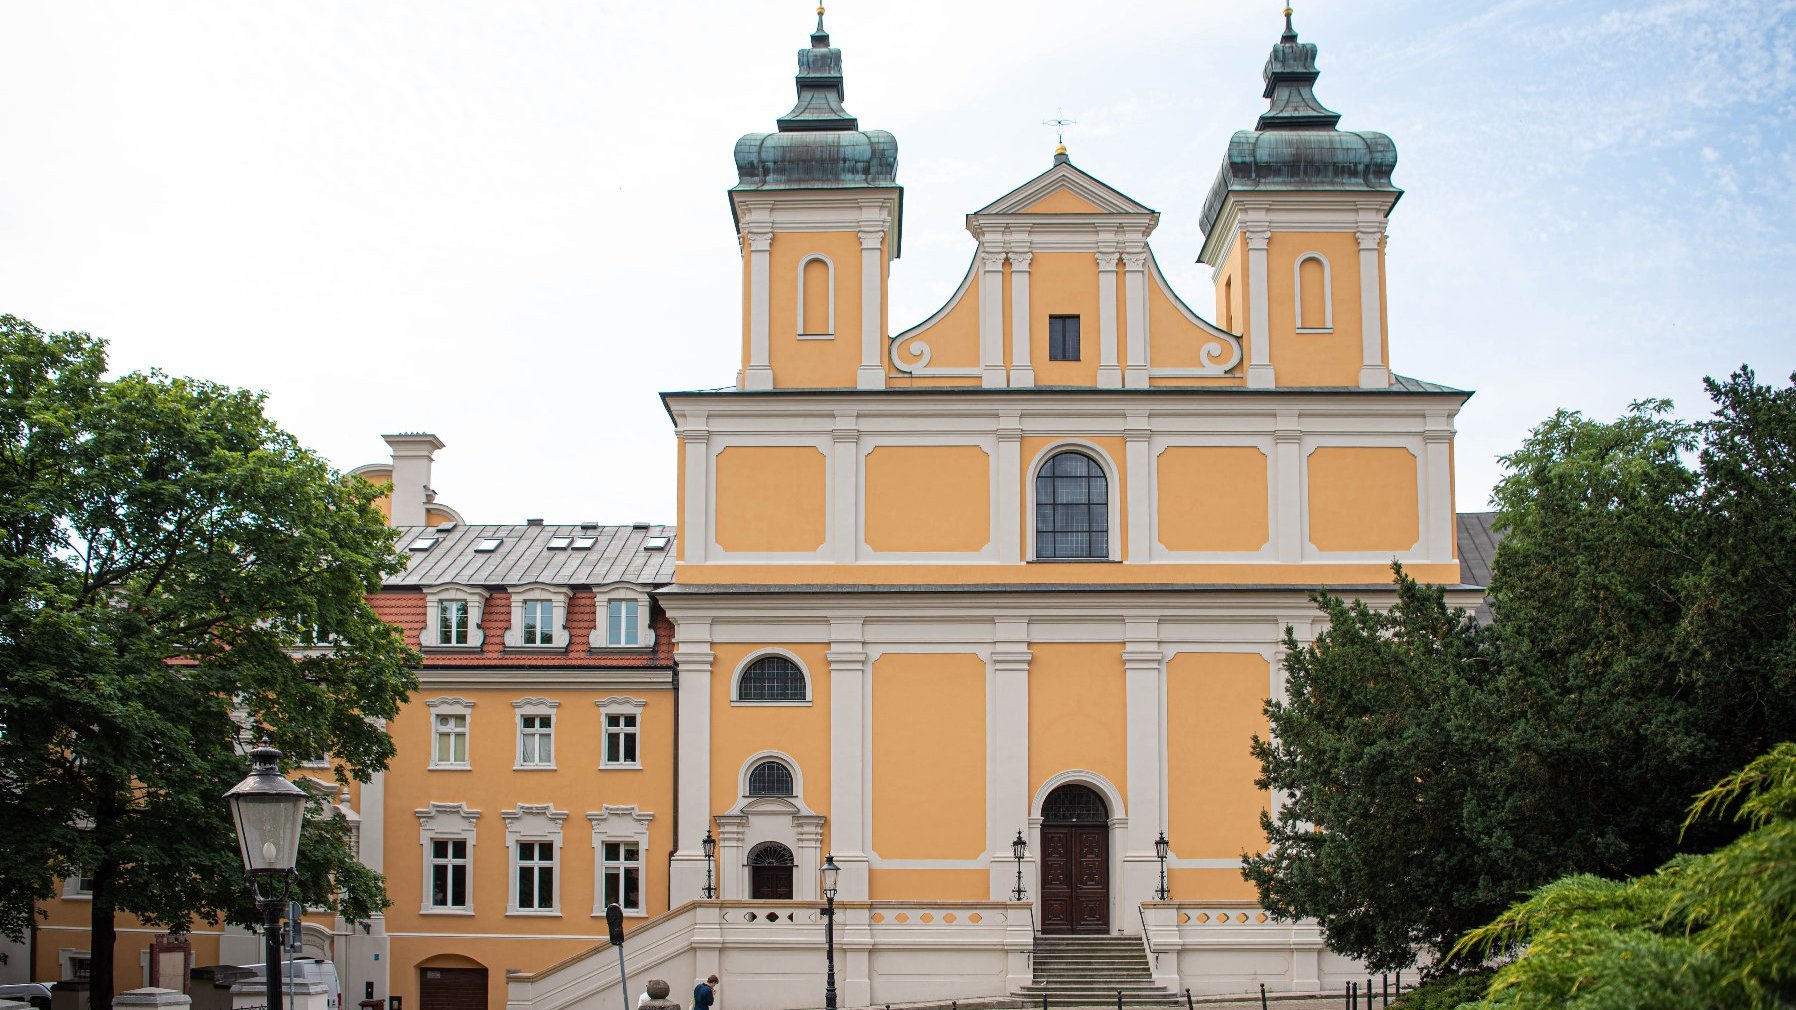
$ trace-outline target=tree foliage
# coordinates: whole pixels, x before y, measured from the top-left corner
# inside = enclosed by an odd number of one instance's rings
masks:
[[[264,732],[290,756],[330,755],[340,778],[367,780],[393,753],[385,727],[415,683],[413,654],[365,600],[401,563],[368,483],[344,478],[265,416],[261,395],[152,371],[106,379],[104,344],[81,333],[47,334],[17,317],[0,320],[0,652],[0,930],[17,937],[60,878],[81,874],[93,879],[93,963],[96,1006],[109,1001],[113,912],[179,931],[193,919],[254,922],[222,794],[246,773],[239,737]],[[320,796],[301,846],[303,899],[360,919],[386,905],[381,878],[355,861],[343,818]]]
[[[1411,963],[1418,953],[1452,951],[1456,938],[1531,890],[1570,873],[1622,878],[1647,873],[1678,852],[1686,798],[1796,731],[1796,385],[1770,388],[1745,369],[1708,384],[1716,415],[1698,424],[1675,420],[1665,401],[1643,401],[1612,423],[1561,410],[1537,427],[1513,455],[1494,494],[1503,530],[1491,589],[1496,625],[1483,631],[1399,574],[1395,606],[1386,613],[1318,594],[1331,627],[1308,649],[1286,639],[1287,701],[1268,704],[1272,740],[1255,742],[1265,786],[1293,796],[1277,819],[1264,819],[1270,851],[1245,863],[1264,903],[1279,915],[1316,917],[1334,948],[1383,969]],[[1739,828],[1705,820],[1681,844],[1705,849],[1726,842]]]
[[[1521,949],[1523,954],[1497,972],[1481,1005],[1488,1008],[1560,1007],[1583,1010],[1779,1010],[1796,1004],[1796,744],[1785,742],[1702,794],[1690,809],[1685,827],[1732,807],[1735,820],[1750,826],[1748,832],[1713,853],[1677,856],[1652,874],[1621,882],[1583,874],[1554,881],[1462,940],[1461,950],[1481,956]]]

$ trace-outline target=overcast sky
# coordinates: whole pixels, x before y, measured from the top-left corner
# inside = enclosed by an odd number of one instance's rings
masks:
[[[637,2],[6,3],[0,5],[0,311],[107,338],[116,370],[153,367],[265,390],[277,420],[344,468],[385,458],[380,432],[429,429],[446,440],[433,483],[472,522],[674,520],[674,439],[655,392],[732,384],[740,352],[740,269],[727,205],[736,136],[770,128],[791,105],[794,56],[814,22],[808,0]],[[1662,2],[1298,0],[1297,28],[1322,48],[1318,95],[1350,128],[1386,131],[1400,152],[1388,268],[1393,367],[1401,373],[1477,390],[1458,420],[1459,507],[1482,507],[1503,454],[1560,405],[1610,417],[1638,397],[1672,396],[1686,415],[1705,412],[1700,379],[1750,362],[1767,379],[1796,370],[1796,0],[1669,0]],[[1251,127],[1261,108],[1259,71],[1281,25],[1277,1],[836,0],[827,21],[846,62],[847,106],[863,124],[898,136],[906,236],[892,279],[892,332],[922,319],[949,297],[973,251],[962,216],[1050,166],[1055,109],[1076,120],[1066,140],[1076,164],[1163,213],[1153,244],[1173,284],[1208,316],[1210,271],[1197,263],[1199,208],[1233,130]]]

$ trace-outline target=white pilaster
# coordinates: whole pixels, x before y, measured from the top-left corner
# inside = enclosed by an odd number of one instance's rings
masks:
[[[1030,811],[1029,753],[1029,665],[1032,655],[1028,647],[1028,620],[1001,618],[995,622],[994,645],[989,664],[986,765],[987,783],[987,848],[991,858],[990,899],[1009,900],[1015,885],[1017,866],[1010,846],[1018,830],[1028,831]],[[1036,843],[1032,840],[1029,857],[1022,863],[1023,879],[1031,900],[1038,901],[1035,884]]]
[[[982,247],[980,253],[981,266],[979,328],[981,371],[981,386],[991,388],[1006,387],[1006,371],[1002,353],[1002,284],[1005,255],[1000,248]]]
[[[685,469],[683,512],[678,530],[683,562],[693,564],[706,563],[711,536],[709,509],[710,456],[705,411],[691,411],[676,432],[685,447],[684,465]]]
[[[770,301],[771,279],[770,253],[772,240],[772,227],[770,223],[751,223],[747,228],[750,263],[750,357],[743,379],[743,387],[752,390],[773,388],[773,375],[770,363]]]
[[[1144,249],[1124,252],[1125,287],[1126,351],[1122,384],[1128,388],[1147,388],[1149,384],[1149,326],[1145,269],[1147,254]]]
[[[858,618],[831,619],[830,626],[831,647],[826,655],[830,674],[830,737],[831,743],[830,848],[840,869],[839,898],[851,901],[868,899],[868,859],[867,852],[868,800],[863,788],[869,765],[869,740],[864,730],[870,699],[866,698],[868,662],[862,639],[862,621]]]
[[[1116,289],[1116,267],[1119,256],[1112,243],[1101,240],[1096,257],[1098,269],[1098,290],[1100,349],[1098,384],[1099,388],[1121,388],[1122,376],[1118,356],[1118,339]]]
[[[883,283],[883,241],[886,233],[876,220],[869,221],[865,215],[880,208],[876,205],[863,205],[862,228],[859,233],[861,248],[861,333],[862,359],[857,371],[857,387],[863,389],[881,389],[886,385],[883,353],[885,316],[882,301]]]
[[[1453,500],[1452,471],[1450,454],[1454,432],[1447,413],[1430,411],[1426,417],[1424,458],[1419,461],[1424,492],[1422,506],[1425,510],[1422,546],[1429,560],[1444,563],[1452,561],[1452,547],[1456,533]]]
[[[1020,442],[1022,434],[1019,412],[1004,412],[999,415],[997,430],[997,455],[995,463],[996,511],[994,530],[999,563],[1014,564],[1021,560],[1022,531],[1019,524],[1021,512]]]
[[[711,762],[711,684],[713,660],[709,619],[687,618],[678,623],[675,659],[679,680],[677,699],[680,734],[680,758],[677,788],[678,838],[669,870],[670,908],[701,897],[707,871],[702,842],[711,824],[710,780]],[[732,862],[720,843],[717,862],[720,897],[746,897],[745,893],[726,894],[721,890],[724,867],[741,864],[742,855],[738,850]],[[739,851],[741,840],[735,840]]]
[[[1123,858],[1123,909],[1155,898],[1160,865],[1155,850],[1155,840],[1166,824],[1161,804],[1163,774],[1165,721],[1160,704],[1160,688],[1163,659],[1158,638],[1157,619],[1126,620],[1124,660],[1127,738],[1126,750],[1129,814]],[[1139,922],[1131,923],[1125,913],[1121,926],[1124,932],[1138,932]]]
[[[1011,366],[1008,384],[1013,387],[1028,387],[1033,385],[1030,291],[1030,269],[1033,253],[1013,249],[1010,253],[1012,293],[1011,302],[1012,334]]]
[[[826,540],[831,546],[831,557],[838,563],[856,562],[862,540],[859,499],[859,474],[861,458],[857,417],[853,410],[835,412],[828,466],[830,483]]]
[[[1298,415],[1296,411],[1278,411],[1276,424],[1273,493],[1275,505],[1274,535],[1279,563],[1295,564],[1302,561],[1307,534],[1302,521],[1302,449]]]
[[[1359,386],[1367,388],[1383,388],[1389,385],[1388,364],[1383,360],[1381,291],[1379,281],[1379,252],[1383,233],[1381,225],[1362,223],[1357,232],[1359,252],[1360,292],[1362,311],[1362,364],[1359,374]]]
[[[362,864],[377,872],[384,872],[384,782],[385,772],[378,771],[373,773],[371,779],[361,786],[357,813],[360,819],[358,842],[358,857]]]
[[[1139,563],[1147,561],[1151,558],[1152,506],[1154,498],[1153,483],[1153,461],[1151,453],[1149,419],[1146,411],[1129,411],[1126,418],[1125,433],[1128,498],[1126,540],[1128,561]]]
[[[1270,360],[1270,312],[1268,250],[1271,232],[1269,227],[1261,225],[1246,229],[1243,236],[1247,242],[1250,297],[1249,316],[1247,385],[1251,388],[1273,388],[1275,384],[1274,370]]]

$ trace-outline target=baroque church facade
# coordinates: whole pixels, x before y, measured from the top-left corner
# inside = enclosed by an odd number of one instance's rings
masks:
[[[1265,114],[1228,141],[1199,223],[1214,285],[1207,318],[1171,288],[1152,251],[1160,214],[1057,151],[1043,171],[966,215],[974,259],[940,311],[904,330],[890,325],[890,272],[904,228],[896,137],[861,125],[843,106],[843,65],[821,13],[798,63],[796,104],[769,130],[740,138],[730,205],[741,250],[742,336],[735,388],[661,394],[678,439],[677,526],[471,526],[429,490],[434,435],[389,435],[394,461],[357,472],[395,485],[389,508],[410,564],[373,602],[424,655],[420,690],[392,726],[398,751],[388,771],[342,792],[336,805],[356,821],[362,860],[386,874],[395,906],[366,924],[308,916],[308,952],[337,961],[346,999],[398,997],[389,1010],[565,1010],[616,1006],[618,957],[603,942],[605,904],[625,907],[631,978],[721,975],[736,1010],[817,1004],[822,980],[820,866],[838,865],[838,977],[844,1006],[1041,993],[1058,944],[1123,942],[1148,965],[1151,992],[1335,991],[1358,967],[1325,951],[1315,925],[1269,920],[1239,870],[1280,798],[1258,790],[1249,740],[1267,734],[1264,700],[1280,695],[1284,629],[1306,644],[1321,627],[1306,593],[1318,585],[1377,604],[1391,600],[1391,560],[1475,608],[1483,580],[1464,562],[1454,505],[1453,419],[1470,394],[1392,371],[1384,264],[1397,152],[1385,134],[1345,131],[1314,95],[1318,53],[1286,21],[1264,68]],[[32,960],[37,978],[66,977],[83,956],[78,888],[52,904]],[[195,925],[198,962],[255,960],[253,936]],[[132,979],[153,930],[127,928],[116,973]]]

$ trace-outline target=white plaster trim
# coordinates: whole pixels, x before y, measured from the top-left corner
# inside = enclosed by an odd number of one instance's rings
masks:
[[[754,768],[769,760],[775,761],[787,767],[793,778],[793,795],[789,797],[771,797],[791,800],[796,803],[803,805],[804,789],[802,768],[797,761],[784,751],[768,749],[757,752],[746,759],[740,766],[738,772],[737,802],[730,810],[731,814],[737,813],[740,807],[751,801],[770,797],[750,796],[748,779]]]
[[[797,270],[797,303],[796,337],[801,340],[832,340],[836,333],[835,317],[836,305],[836,275],[835,264],[826,254],[812,253],[800,260]],[[808,331],[805,326],[806,303],[805,278],[806,268],[811,261],[821,261],[826,267],[827,291],[826,329],[818,332]]]
[[[1120,513],[1120,490],[1117,465],[1104,450],[1090,441],[1074,438],[1064,438],[1055,441],[1041,449],[1030,461],[1026,476],[1025,506],[1026,559],[1051,563],[1075,563],[1121,559],[1121,544],[1127,531],[1127,518]],[[1066,449],[1077,450],[1093,458],[1104,471],[1107,483],[1107,554],[1105,558],[1076,559],[1041,559],[1036,549],[1035,487],[1040,468],[1055,455]]]
[[[512,702],[515,712],[516,744],[514,748],[514,770],[554,770],[560,754],[558,736],[559,720],[554,711],[561,702],[539,696],[517,699]],[[550,717],[549,740],[551,758],[549,762],[525,763],[522,758],[524,731],[522,720],[526,717]]]
[[[1332,269],[1329,260],[1320,252],[1310,251],[1299,255],[1293,263],[1294,322],[1296,333],[1327,333],[1333,331]],[[1323,270],[1323,320],[1321,326],[1306,326],[1303,314],[1304,292],[1302,270],[1304,263],[1312,260],[1321,263]]]
[[[611,651],[644,651],[653,649],[656,643],[652,620],[652,602],[647,592],[632,583],[614,583],[595,590],[596,617],[593,630],[589,634],[589,649]],[[631,600],[638,604],[636,625],[637,643],[633,645],[611,644],[609,637],[609,612],[611,601]]]
[[[465,770],[471,768],[472,750],[472,726],[471,709],[475,706],[473,701],[456,696],[434,698],[426,702],[429,718],[430,735],[428,768],[435,769]],[[437,745],[438,737],[436,719],[439,715],[462,716],[464,720],[461,734],[464,738],[467,760],[459,762],[439,762]]]
[[[814,699],[813,677],[807,666],[796,654],[782,648],[770,647],[754,651],[738,663],[731,675],[729,695],[731,705],[754,708],[767,707],[809,707]],[[805,696],[802,701],[743,701],[738,699],[738,685],[742,674],[757,661],[770,656],[778,656],[789,660],[797,667],[804,679]]]
[[[507,915],[541,916],[561,914],[561,885],[564,872],[562,823],[568,816],[567,811],[556,811],[551,804],[520,804],[511,810],[500,812],[504,822],[509,865],[507,880]],[[517,846],[519,842],[548,842],[552,844],[552,906],[547,909],[520,909],[516,891],[519,863]]]
[[[827,563],[830,559],[836,536],[855,534],[837,531],[829,520],[828,499],[830,484],[829,464],[834,441],[830,431],[815,431],[788,435],[743,431],[724,435],[715,433],[706,441],[709,448],[706,479],[702,482],[710,526],[705,532],[710,551],[715,553],[714,561],[751,564],[774,563]],[[730,551],[716,541],[715,519],[718,513],[716,491],[716,462],[726,450],[742,447],[812,448],[824,458],[825,528],[823,542],[815,550],[786,552]],[[834,411],[827,416],[833,421]],[[693,493],[689,485],[688,496]]]
[[[426,808],[413,811],[419,822],[419,837],[421,852],[421,914],[473,914],[476,877],[474,862],[477,839],[476,823],[482,814],[479,810],[470,810],[465,803],[444,803],[432,801]],[[429,903],[432,890],[432,865],[431,843],[435,840],[464,840],[466,844],[465,906],[436,907]]]
[[[1063,161],[969,215],[971,225],[986,225],[985,218],[1023,214],[1031,206],[1059,191],[1068,191],[1096,207],[1099,214],[1145,215],[1157,221],[1157,213],[1133,200],[1070,163]]]
[[[645,699],[623,696],[611,696],[595,702],[601,713],[600,756],[599,769],[604,770],[641,769],[643,747],[641,714],[647,703]],[[609,751],[608,743],[611,732],[608,717],[614,715],[635,716],[636,722],[629,734],[635,737],[636,747],[636,760],[611,762],[608,757]]]
[[[478,651],[484,644],[483,620],[485,603],[490,594],[487,590],[461,584],[449,583],[425,587],[425,625],[420,637],[420,648],[424,650],[465,651]],[[458,600],[468,604],[468,641],[463,644],[440,644],[440,630],[438,610],[438,602]]]
[[[1069,769],[1051,776],[1039,787],[1030,801],[1029,818],[1039,821],[1043,816],[1043,805],[1047,796],[1060,786],[1068,784],[1080,784],[1096,789],[1104,798],[1109,808],[1109,819],[1113,823],[1120,819],[1126,821],[1127,813],[1121,792],[1104,775],[1085,769]]]
[[[880,436],[863,437],[858,441],[859,464],[856,468],[858,503],[869,502],[866,485],[867,459],[876,449],[884,447],[977,448],[984,452],[987,458],[989,511],[986,544],[973,551],[878,551],[865,541],[865,504],[857,508],[856,520],[853,524],[862,554],[858,560],[882,564],[936,564],[999,560],[997,531],[1000,526],[999,488],[1003,480],[997,466],[999,453],[995,438],[971,439],[923,434],[889,434]]]
[[[910,375],[929,376],[978,377],[982,372],[978,366],[930,367],[932,351],[929,345],[918,338],[944,318],[956,307],[971,288],[980,270],[980,257],[977,250],[960,284],[944,305],[923,321],[896,335],[890,342],[889,359],[898,370]],[[901,356],[901,350],[916,357],[907,363]],[[909,348],[901,347],[908,343]]]
[[[621,908],[626,917],[638,918],[647,917],[649,828],[655,814],[642,812],[636,805],[615,805],[605,804],[600,811],[588,812],[595,865],[594,880],[593,915],[601,918],[605,913],[604,891],[605,863],[603,845],[607,841],[633,843],[637,846],[636,865],[639,873],[638,896],[644,905],[636,908]]]
[[[1278,537],[1276,514],[1279,491],[1276,470],[1276,442],[1271,436],[1246,434],[1232,435],[1221,434],[1200,438],[1184,435],[1150,438],[1153,506],[1147,557],[1152,561],[1183,564],[1262,562],[1276,561]],[[1159,506],[1161,457],[1170,448],[1256,448],[1265,456],[1266,477],[1267,541],[1258,548],[1245,551],[1186,551],[1167,548],[1161,541],[1160,528],[1161,515]]]
[[[1452,560],[1450,553],[1444,550],[1441,556],[1431,556],[1427,549],[1432,523],[1430,485],[1423,440],[1419,438],[1371,439],[1366,437],[1311,435],[1303,437],[1300,444],[1299,480],[1301,517],[1298,527],[1303,561],[1387,563],[1393,559],[1406,562],[1446,563]],[[1417,500],[1417,539],[1406,548],[1368,551],[1323,551],[1311,542],[1310,470],[1309,459],[1316,450],[1324,447],[1365,448],[1400,448],[1410,453],[1415,465]]]
[[[566,623],[567,608],[572,592],[568,587],[536,582],[508,587],[512,623],[503,636],[503,644],[508,649],[551,651],[565,649],[569,641]],[[549,631],[550,642],[526,644],[523,640],[524,606],[525,602],[545,602],[551,603],[551,625]]]

